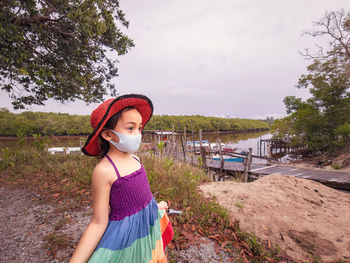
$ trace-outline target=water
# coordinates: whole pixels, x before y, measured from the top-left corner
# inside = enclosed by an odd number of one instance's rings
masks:
[[[249,147],[253,149],[253,154],[257,154],[257,142],[261,139],[268,139],[272,137],[272,134],[268,131],[264,131],[266,132],[257,132],[243,133],[213,134],[204,134],[203,136],[203,140],[208,140],[212,143],[218,141],[216,140],[221,139],[221,142],[225,144],[231,148],[236,148],[240,150],[248,151]],[[199,140],[199,136],[194,136],[194,140]],[[187,137],[188,140],[192,138]]]
[[[226,145],[231,148],[236,149],[236,152],[241,152],[243,151],[248,152],[249,148],[252,148],[252,155],[258,155],[258,150],[257,144],[260,139],[268,139],[272,137],[272,135],[268,130],[263,132],[228,133],[203,134],[202,139],[203,141],[207,140],[211,143],[215,143],[219,139]],[[266,163],[266,159],[253,158],[253,163]],[[192,141],[192,136],[188,132],[186,135],[186,141]],[[199,134],[195,134],[193,138],[194,141],[199,141]],[[180,136],[178,135],[176,139],[179,144],[180,142]],[[146,136],[146,140],[152,141],[150,140],[152,139]],[[171,140],[171,135],[169,136],[170,140]]]
[[[48,147],[79,147],[80,145],[80,137],[82,136],[51,136],[53,137],[49,137]],[[0,149],[8,148],[14,150],[24,150],[29,147],[29,145],[33,142],[33,138],[26,138],[24,142],[25,143],[19,144],[17,139],[15,138],[0,138]],[[0,151],[0,157],[2,153],[1,151]],[[85,138],[85,135],[81,137]]]
[[[266,139],[271,138],[272,135],[268,132],[253,132],[249,133],[232,133],[204,134],[203,136],[203,140],[208,140],[212,143],[220,139],[222,143],[224,143],[230,147],[235,148],[239,151],[248,151],[249,147],[253,149],[253,155],[257,155],[257,142],[261,139]],[[50,138],[49,147],[80,147],[80,138],[85,138],[88,136],[54,136]],[[16,138],[2,138],[0,141],[0,149],[8,147],[9,148],[18,150],[26,147],[33,139],[26,139],[26,143],[19,145],[17,142]],[[199,134],[194,134],[194,140],[199,140]],[[187,140],[192,140],[191,134],[187,134]],[[180,141],[180,137],[178,136],[177,140]]]

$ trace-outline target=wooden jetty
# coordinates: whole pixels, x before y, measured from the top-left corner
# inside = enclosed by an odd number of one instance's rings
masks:
[[[250,169],[250,173],[254,174],[258,174],[260,177],[271,174],[278,174],[294,176],[300,178],[308,179],[316,181],[333,188],[350,191],[350,173],[343,172],[337,171],[327,171],[315,169],[311,169],[299,168],[291,166],[277,165],[268,166],[257,168]]]
[[[300,178],[308,179],[316,181],[333,188],[338,189],[350,191],[350,173],[343,172],[337,171],[327,171],[315,169],[311,169],[299,168],[293,166],[279,165],[270,165],[256,164],[252,163],[248,171],[249,175],[248,177],[252,180],[257,179],[264,176],[272,174],[277,174],[293,176]],[[225,162],[222,168],[223,172],[229,172],[236,171],[241,173],[245,171],[245,166],[243,163]],[[207,160],[207,166],[212,169],[220,169],[221,164],[220,161]]]
[[[306,150],[308,148],[304,145],[300,145],[290,146],[290,144],[291,143],[276,139],[260,139],[257,143],[257,150],[260,156],[264,155],[270,157],[275,156],[282,153],[295,153],[293,154],[299,153]]]
[[[251,147],[247,153],[241,153],[224,151],[222,148],[221,139],[216,142],[218,149],[212,149],[209,142],[208,146],[204,146],[202,138],[202,129],[199,133],[199,147],[194,144],[189,147],[184,143],[181,134],[181,147],[178,146],[175,139],[174,124],[171,132],[166,132],[154,133],[153,142],[154,146],[158,142],[162,141],[161,136],[167,136],[167,143],[164,155],[172,156],[176,159],[184,160],[193,164],[198,165],[199,161],[198,157],[200,157],[203,168],[207,170],[215,170],[218,174],[220,179],[224,180],[224,174],[228,174],[243,173],[245,182],[257,179],[270,174],[279,174],[299,177],[316,181],[333,188],[350,191],[350,173],[335,171],[324,171],[322,170],[298,168],[291,166],[279,165],[257,164],[252,162],[253,158],[267,159],[270,162],[277,161],[272,158],[253,155]],[[243,158],[244,162],[225,162],[223,156],[224,155]],[[302,148],[296,148],[292,149],[287,147],[281,151],[290,152],[296,152],[302,150]],[[272,148],[279,149],[284,148],[284,146],[276,143],[273,146],[270,140],[271,145],[267,148]],[[213,160],[212,154],[218,154],[221,160]],[[186,130],[184,130],[184,140],[186,143]],[[183,155],[180,154],[180,148],[181,148]],[[193,128],[192,131],[192,143],[193,139]],[[271,149],[269,153],[273,153]],[[199,155],[195,159],[195,155]],[[156,148],[153,149],[156,153]]]

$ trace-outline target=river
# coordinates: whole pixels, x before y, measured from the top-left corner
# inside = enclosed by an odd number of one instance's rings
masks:
[[[207,134],[203,134],[203,140],[208,140],[211,142],[215,142],[219,139],[221,139],[221,142],[239,150],[248,150],[248,148],[253,148],[253,154],[257,154],[257,143],[260,139],[264,139],[271,138],[271,134],[268,130],[264,132],[237,133],[223,133]],[[51,136],[48,145],[50,147],[80,147],[80,138],[86,138],[86,136]],[[27,143],[19,144],[17,138],[1,138],[0,143],[0,150],[7,147],[11,149],[17,149],[15,150],[26,148]],[[199,134],[194,134],[194,140],[199,140]],[[187,133],[187,140],[192,140],[191,135]],[[24,141],[30,142],[33,140],[28,138]]]

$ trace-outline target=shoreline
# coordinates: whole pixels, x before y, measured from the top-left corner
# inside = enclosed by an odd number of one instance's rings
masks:
[[[245,133],[266,132],[270,130],[271,129],[248,129],[246,130],[238,130],[218,131],[202,131],[203,136],[204,135],[219,134],[234,134]],[[79,136],[83,137],[84,136],[88,136],[89,134],[66,135],[53,135],[49,134],[51,135],[47,135],[47,137],[51,137],[68,138],[74,138]],[[9,140],[9,141],[16,140],[20,137],[16,136],[8,136],[0,135],[0,141],[4,141]],[[154,131],[152,130],[146,130],[145,129],[144,134],[148,134]],[[30,139],[34,139],[34,137],[30,136],[26,136],[23,138]],[[176,131],[174,131],[178,134],[183,134],[182,130],[181,132]],[[198,134],[200,132],[194,132],[194,134]],[[40,134],[44,137],[46,135]],[[189,130],[188,133],[190,132]]]

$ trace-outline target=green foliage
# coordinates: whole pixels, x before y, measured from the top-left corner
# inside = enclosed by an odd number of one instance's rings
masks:
[[[146,126],[147,130],[171,130],[173,124],[180,122],[181,129],[186,128],[189,132],[191,129],[191,122],[193,123],[194,131],[197,132],[201,129],[204,131],[235,131],[264,130],[268,130],[270,127],[268,123],[263,121],[258,120],[246,119],[230,118],[208,117],[199,115],[185,116],[154,115]]]
[[[162,162],[164,171],[165,170],[168,174],[171,168],[174,164],[174,160],[170,158],[166,157],[168,158],[165,158]]]
[[[89,189],[91,185],[91,173],[98,160],[80,154],[72,155],[51,155],[46,149],[42,149],[41,143],[46,142],[46,138],[39,138],[40,144],[32,143],[25,145],[25,149],[15,150],[6,148],[1,149],[2,153],[0,164],[0,170],[8,169],[7,171],[13,180],[22,177],[30,178],[29,179],[35,188],[39,187],[51,180],[63,180],[68,182],[62,185],[61,186],[63,192],[73,194],[78,200],[80,195],[77,191],[77,188],[84,189]],[[32,181],[36,178],[33,174],[37,175],[42,174],[43,178],[39,179],[42,181]]]
[[[0,88],[9,93],[15,108],[23,108],[27,105],[36,104],[42,105],[44,101],[50,98],[60,101],[64,101],[80,99],[88,103],[101,101],[104,95],[108,93],[115,94],[116,90],[111,79],[117,76],[116,59],[106,52],[114,51],[119,55],[125,55],[134,44],[131,39],[122,33],[120,26],[128,27],[128,22],[119,6],[119,0],[102,1],[98,0],[78,1],[68,0],[64,1],[32,0],[9,0],[0,2]]]
[[[284,102],[289,116],[274,123],[273,128],[275,133],[275,137],[286,140],[294,144],[298,144],[307,145],[309,150],[313,152],[318,151],[331,151],[344,146],[350,142],[350,54],[346,48],[342,43],[349,43],[350,39],[350,13],[345,15],[343,10],[341,11],[327,13],[321,21],[315,24],[322,28],[309,34],[315,37],[322,35],[330,37],[330,49],[325,54],[321,48],[319,55],[314,56],[310,55],[307,50],[306,56],[314,59],[312,64],[308,66],[308,74],[302,75],[299,80],[298,85],[299,88],[308,88],[310,92],[311,97],[305,101],[299,98],[292,96],[285,97]]]
[[[0,170],[3,170],[9,167],[11,167],[15,166],[16,157],[15,159],[15,151],[6,147],[1,149],[2,155],[2,157],[0,163]]]
[[[89,134],[92,130],[90,123],[90,116],[84,115],[73,115],[58,113],[31,112],[29,111],[18,114],[11,113],[6,108],[0,108],[0,136],[15,136],[19,137],[30,136],[33,134],[52,135],[70,135]],[[233,131],[250,130],[265,130],[269,129],[269,125],[264,122],[256,120],[238,119],[229,119],[201,116],[153,116],[151,120],[144,129],[147,130],[155,130],[153,129],[166,130],[171,129],[172,123],[176,123],[179,118],[181,125],[185,126],[189,129],[192,121],[197,132],[201,127],[206,131],[218,131],[223,130],[223,127],[229,128]],[[164,146],[158,145],[159,150]]]
[[[26,136],[32,136],[33,134],[50,135],[72,135],[87,134],[92,131],[90,124],[90,117],[88,116],[73,115],[58,113],[30,112],[24,112],[20,114],[14,114],[5,109],[0,109],[0,136],[16,136],[22,139]]]
[[[198,168],[202,168],[204,163],[203,162],[202,158],[201,158],[199,155],[197,159],[198,167]]]
[[[338,170],[342,168],[342,167],[336,164],[332,164],[331,167],[336,170]]]
[[[235,206],[241,209],[243,209],[244,206],[243,205],[241,202],[237,202],[236,204],[235,202]]]
[[[42,151],[46,149],[49,142],[49,138],[45,136],[46,137],[41,137],[41,134],[32,134],[32,135],[34,139],[32,143],[31,144],[33,147],[39,151]]]
[[[165,146],[165,142],[161,141],[163,142],[159,142],[157,145],[157,147],[160,153],[160,157],[162,158],[164,153]]]
[[[346,142],[350,141],[350,121],[349,123],[345,123],[341,125],[335,129],[335,133],[338,137],[340,141],[341,141],[345,144]]]

